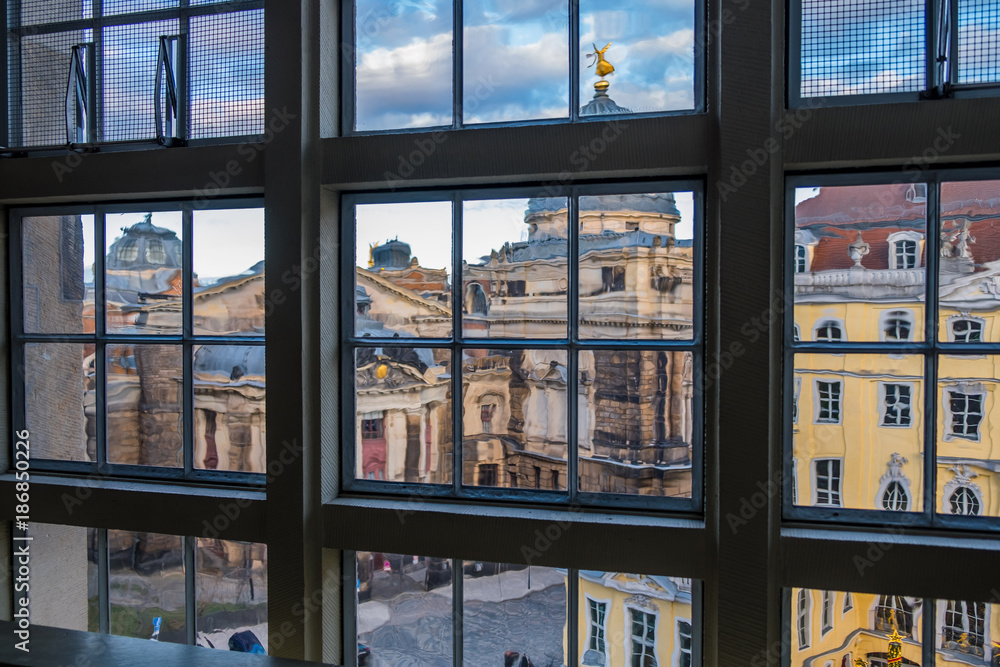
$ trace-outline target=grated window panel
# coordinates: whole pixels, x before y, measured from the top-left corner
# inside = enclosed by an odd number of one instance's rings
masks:
[[[108,27],[104,29],[103,94],[104,125],[102,141],[120,141],[152,139],[156,136],[153,101],[153,92],[160,35],[177,35],[180,23],[176,20],[167,20],[147,23]]]
[[[153,11],[159,11],[179,8],[179,0],[104,0],[103,5],[103,13],[105,16]]]
[[[1000,82],[1000,4],[995,0],[958,0],[958,82],[966,84]]]
[[[238,136],[264,133],[264,20],[263,9],[191,18],[190,46],[191,107],[189,136],[194,139],[217,136]]]
[[[10,144],[17,146],[61,145],[67,143],[66,118],[66,94],[72,46],[93,40],[91,30],[76,30],[71,32],[48,33],[22,36],[8,35],[10,88]],[[16,93],[20,89],[20,101]]]
[[[802,0],[801,79],[801,97],[810,97],[922,91],[926,85],[926,17],[924,0]]]
[[[93,4],[92,0],[20,0],[8,0],[7,23],[10,28],[48,24],[91,18]]]

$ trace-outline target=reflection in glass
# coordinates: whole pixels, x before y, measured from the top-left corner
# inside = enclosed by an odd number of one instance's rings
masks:
[[[493,0],[464,0],[464,83],[463,118],[466,123],[493,122],[568,117],[569,25],[567,3],[553,0],[525,3],[497,2]]]
[[[123,464],[182,467],[182,425],[183,421],[182,390],[183,380],[182,361],[183,347],[174,345],[108,345],[106,349],[106,367],[107,453],[109,462]]]
[[[105,275],[107,318],[107,332],[117,334],[164,334],[179,335],[182,331],[182,288],[183,284],[181,211],[146,213],[111,214],[107,216]]]
[[[266,436],[265,417],[265,346],[202,345],[194,347],[193,372],[193,389],[194,467],[199,469],[222,470],[264,473],[266,468],[265,453]]]
[[[186,644],[186,616],[184,560],[182,544],[183,538],[174,536],[130,531],[108,530],[110,634],[149,639]],[[156,618],[162,619],[157,633]]]
[[[886,665],[891,657],[901,657],[904,665],[922,665],[922,629],[924,618],[921,598],[893,595],[792,588],[791,593],[791,630],[790,667],[833,664],[853,666],[859,659],[869,666]]]
[[[31,561],[29,579],[31,623],[38,625],[73,630],[95,632],[99,631],[98,594],[97,531],[92,528],[46,524],[30,522],[27,534],[30,538]],[[15,549],[25,543],[15,542]]]
[[[355,4],[355,71],[356,129],[364,131],[452,124],[452,0],[422,0],[418,2],[399,2],[391,0],[358,0]],[[401,156],[400,165],[390,165],[404,178],[409,175],[401,170],[414,167],[415,162]]]
[[[581,665],[636,665],[659,664],[692,667],[694,656],[694,617],[692,611],[692,579],[585,570],[579,573],[578,624],[578,653]],[[656,662],[658,655],[663,662]]]
[[[990,83],[1000,81],[1000,44],[997,37],[997,31],[1000,27],[1000,5],[990,0],[957,0],[958,44],[958,81],[963,84],[972,83]]]
[[[237,210],[194,211],[193,226],[193,326],[195,335],[264,335],[264,232],[263,209],[243,209]]]
[[[268,642],[267,601],[267,548],[265,544],[198,538],[196,544],[195,564],[196,644],[229,651],[229,638],[235,633],[251,631],[266,652]]]
[[[939,340],[947,342],[975,343],[980,342],[1000,342],[1000,326],[996,325],[1000,311],[1000,251],[1000,181],[986,181],[941,183],[941,218],[939,276]]]
[[[580,225],[579,308],[581,337],[627,339],[693,339],[694,254],[693,250],[692,195],[688,193],[665,193],[589,196],[580,197]],[[687,218],[683,218],[677,202],[684,202]]]
[[[690,497],[692,484],[693,408],[693,360],[690,352],[665,350],[586,350],[579,353],[578,427],[580,447],[579,472],[581,491],[660,496]]]
[[[29,333],[94,333],[94,215],[66,215],[24,218],[22,222],[22,252],[23,311],[24,332]]]
[[[938,359],[938,399],[937,492],[939,513],[969,516],[1000,516],[1000,492],[995,481],[1000,464],[1000,427],[994,419],[997,393],[1000,383],[1000,355],[941,355]]]
[[[32,458],[78,461],[96,461],[95,374],[93,344],[61,343],[27,343],[24,347],[25,426],[31,435],[31,453]]]
[[[912,512],[923,512],[923,441],[924,437],[923,382],[924,359],[917,355],[835,354],[797,354],[794,359],[793,432],[793,505]]]
[[[936,600],[935,632],[936,642],[936,664],[941,666],[959,664],[986,667],[998,660],[997,633],[997,619],[1000,619],[1000,604],[965,600]]]
[[[452,246],[452,211],[450,202],[422,202],[398,204],[369,204],[356,206],[356,258],[355,333],[362,337],[450,337],[452,332],[451,288]]]
[[[803,341],[906,342],[923,340],[926,268],[925,243],[927,185],[919,183],[803,188],[796,188],[794,255],[787,260],[794,270],[794,317]],[[834,328],[841,334],[836,339],[829,334]]]
[[[440,349],[385,346],[357,348],[356,353],[355,381],[357,406],[356,421],[356,479],[401,482],[445,483],[452,479],[451,368],[450,351]]]
[[[508,350],[468,349],[463,352],[463,484],[470,486],[562,490],[566,489],[568,448],[567,353],[563,350]]]
[[[564,665],[564,629],[567,613],[566,574],[554,568],[473,561],[465,561],[463,584],[463,640],[465,665],[519,664],[518,659],[524,655],[535,665]],[[506,658],[516,653],[519,658],[506,662]]]
[[[359,665],[396,665],[409,664],[433,667],[451,667],[453,663],[452,653],[452,560],[440,558],[361,551],[356,553],[357,567],[357,648]]]
[[[567,199],[561,197],[506,200],[469,201],[464,203],[463,222],[463,332],[467,337],[565,338],[567,316],[568,256]]]
[[[583,105],[582,115],[622,112],[650,112],[694,108],[695,45],[694,40],[695,2],[662,3],[645,0],[632,0],[610,4],[596,0],[580,0],[580,98]],[[595,90],[599,75],[592,55],[595,49],[602,49],[610,42],[610,46],[602,56],[615,68],[614,75],[603,79],[613,85],[604,91]]]

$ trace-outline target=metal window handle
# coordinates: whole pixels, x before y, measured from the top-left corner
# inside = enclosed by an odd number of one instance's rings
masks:
[[[157,143],[167,146],[178,146],[184,144],[184,131],[180,103],[179,84],[183,79],[179,68],[183,47],[183,35],[160,36],[159,50],[154,87],[154,110]],[[161,82],[165,83],[166,104],[162,104]]]
[[[88,86],[88,70],[87,63],[93,58],[93,43],[81,43],[73,46],[71,51],[65,101],[67,144],[91,143],[93,130],[90,114],[92,110],[89,105]]]

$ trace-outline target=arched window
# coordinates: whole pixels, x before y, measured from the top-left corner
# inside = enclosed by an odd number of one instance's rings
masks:
[[[882,321],[881,332],[883,341],[892,342],[905,342],[911,340],[913,329],[913,316],[909,311],[897,310],[885,312],[882,316]]]
[[[893,481],[888,484],[882,496],[882,505],[885,510],[894,511],[905,511],[908,509],[909,499],[906,489],[902,483],[898,481]]]
[[[800,650],[808,647],[810,643],[809,628],[810,623],[809,614],[809,602],[808,591],[805,589],[800,589],[797,600],[797,627],[799,648]]]
[[[913,607],[902,596],[888,595],[880,595],[875,610],[875,631],[891,632],[895,627],[903,637],[911,637],[913,628]]]
[[[985,603],[966,601],[948,601],[944,616],[944,623],[942,629],[942,648],[980,656],[984,655],[985,629]]]
[[[118,246],[116,252],[117,260],[124,262],[128,262],[135,261],[138,256],[138,247],[137,242],[134,238],[121,241]]]
[[[166,263],[166,253],[162,242],[158,239],[148,239],[146,247],[146,259],[149,263],[154,264],[161,265]]]
[[[467,301],[466,305],[467,313],[474,314],[486,315],[488,311],[487,299],[484,291],[481,285],[477,283],[471,283],[468,287]]]
[[[842,323],[838,320],[828,319],[820,322],[815,329],[814,336],[815,341],[820,342],[840,342],[844,340],[843,329]]]
[[[982,342],[983,338],[983,321],[979,319],[965,318],[960,318],[951,321],[951,328],[952,340],[955,342]]]
[[[951,513],[956,515],[977,516],[980,514],[980,502],[978,498],[971,488],[964,486],[958,486],[950,496],[949,501]]]

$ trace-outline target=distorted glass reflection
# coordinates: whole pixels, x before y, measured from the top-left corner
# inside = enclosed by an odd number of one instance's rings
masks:
[[[925,245],[927,185],[916,183],[810,188],[796,188],[794,255],[790,259],[794,274],[794,316],[802,341],[865,341],[906,342],[923,340],[926,267]]]
[[[562,490],[566,489],[568,449],[567,353],[563,350],[512,350],[466,349],[463,353],[463,484],[470,486]]]
[[[567,337],[568,243],[567,198],[546,198],[470,201],[463,202],[463,273],[462,318],[464,335],[470,337],[563,338]]]
[[[924,422],[924,359],[919,355],[833,354],[796,354],[794,358],[792,503],[797,505],[911,512],[923,512]]]
[[[108,214],[106,220],[106,248],[105,271],[106,321],[107,332],[115,334],[164,334],[179,335],[182,331],[183,265],[181,211]]]
[[[356,427],[356,479],[399,482],[448,483],[452,478],[453,457],[451,382],[451,353],[448,349],[385,346],[359,348],[355,351]]]
[[[1000,604],[963,600],[936,600],[935,632],[936,664],[942,667],[956,665],[973,665],[979,667],[992,667],[1000,662]]]
[[[94,333],[94,215],[66,215],[23,218],[21,227],[22,241],[23,323],[25,333]]]
[[[568,72],[569,66],[569,17],[568,4],[551,0],[525,3],[505,3],[492,0],[463,0],[464,39],[464,96],[462,112],[465,123],[494,122],[567,117],[569,108]]]
[[[1000,386],[1000,355],[939,355],[938,360],[938,399],[937,492],[939,513],[968,516],[1000,516],[1000,477],[997,472],[1000,468],[1000,426],[992,417],[1000,417],[995,411],[997,391]]]
[[[264,230],[263,209],[194,211],[193,216],[193,330],[195,335],[263,336],[264,332]]]
[[[193,464],[194,468],[262,473],[266,470],[265,346],[209,345],[194,346],[193,373],[193,403],[194,453]]]
[[[358,551],[356,555],[357,569],[357,665],[372,667],[409,664],[433,667],[449,667],[453,666],[452,561],[448,559],[376,552]]]
[[[693,339],[694,295],[693,198],[691,193],[672,193],[584,196],[579,199],[579,297],[580,337],[626,339]]]
[[[859,664],[872,667],[896,664],[918,666],[924,664],[922,653],[923,602],[922,598],[893,595],[792,588],[791,593],[791,609],[788,617],[791,622],[790,666],[795,667],[830,665],[852,667]]]
[[[97,548],[97,530],[92,528],[46,524],[31,522],[26,533],[30,540],[31,558],[28,585],[30,592],[30,611],[32,624],[80,631],[99,632],[99,611]]]
[[[692,353],[683,351],[657,350],[586,350],[579,353],[579,471],[580,491],[659,496],[691,497],[692,484],[693,400],[694,390]]]
[[[452,215],[450,202],[423,202],[402,204],[369,204],[356,206],[356,263],[355,334],[360,337],[424,337],[447,338],[452,334],[451,286],[452,248]]]
[[[465,663],[472,665],[565,665],[564,636],[567,614],[566,573],[554,568],[474,561],[463,561],[463,646]]]
[[[75,343],[27,343],[24,347],[25,428],[31,433],[31,453],[32,458],[74,461],[96,461],[96,431],[94,391],[96,385],[94,345]]]
[[[183,413],[182,398],[183,392],[182,347],[173,345],[126,344],[106,346],[106,374],[107,450],[108,461],[112,463],[157,466],[184,467],[182,453]],[[88,432],[96,432],[96,425],[88,424]]]
[[[357,0],[355,4],[355,129],[364,131],[452,124],[452,26],[452,0],[422,0],[418,2],[401,2],[393,0]],[[393,170],[413,169],[413,163],[401,155],[400,165],[390,165]],[[405,179],[408,173],[399,173]]]
[[[266,653],[268,642],[267,600],[267,546],[262,544],[214,539],[198,538],[196,542],[195,564],[196,644],[230,651],[230,637],[246,637],[249,631]]]
[[[186,644],[186,583],[184,567],[183,537],[131,531],[108,530],[110,634]]]
[[[939,284],[939,341],[974,343],[1000,341],[1000,327],[997,322],[1000,311],[1000,181],[945,182],[941,184]]]

